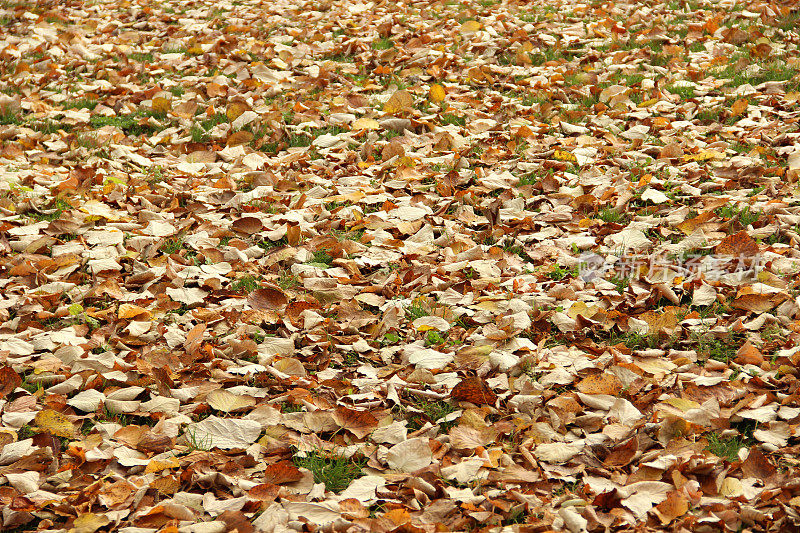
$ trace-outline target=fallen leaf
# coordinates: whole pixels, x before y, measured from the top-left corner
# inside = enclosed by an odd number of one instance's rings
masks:
[[[76,430],[74,424],[62,414],[51,409],[45,409],[40,411],[36,414],[35,421],[36,425],[43,431],[49,432],[51,435],[67,438],[74,438],[76,434]]]

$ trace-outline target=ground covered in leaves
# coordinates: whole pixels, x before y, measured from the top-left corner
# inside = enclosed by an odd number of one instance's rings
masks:
[[[196,1],[3,2],[0,14],[0,530],[79,532],[355,531],[792,531],[800,525],[799,390],[800,152],[800,14],[795,3],[693,0],[597,2]]]

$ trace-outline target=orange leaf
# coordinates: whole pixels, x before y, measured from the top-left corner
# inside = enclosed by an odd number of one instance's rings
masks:
[[[676,226],[683,234],[689,235],[695,231],[698,227],[707,222],[714,216],[714,212],[712,210],[708,210],[690,219],[687,219]]]
[[[277,485],[270,483],[262,483],[253,487],[247,491],[247,494],[251,499],[259,501],[271,502],[275,500],[281,489]]]
[[[364,438],[376,428],[378,424],[378,420],[369,411],[349,409],[343,406],[337,406],[333,416],[335,422],[343,428],[351,432],[359,438]]]
[[[689,507],[687,497],[677,491],[673,491],[668,494],[667,499],[656,506],[656,513],[661,521],[662,525],[666,525],[675,519],[687,513]]]
[[[276,287],[266,286],[250,293],[247,299],[248,304],[254,309],[258,309],[275,310],[283,308],[288,302],[288,298],[282,290]]]
[[[266,467],[263,474],[263,480],[267,483],[271,483],[276,485],[280,484],[296,482],[302,479],[303,475],[295,465],[288,461],[284,460]]]
[[[437,104],[443,102],[446,96],[446,91],[441,85],[437,84],[432,84],[429,91],[429,96],[432,102],[437,103]]]
[[[751,258],[759,253],[759,246],[745,231],[741,231],[733,235],[728,236],[717,246],[715,250],[717,254]]]
[[[495,403],[497,399],[496,395],[480,377],[470,376],[462,379],[453,389],[450,396],[451,400],[470,402],[477,405],[481,405],[486,404],[491,405]]]
[[[742,114],[748,109],[749,103],[747,99],[742,98],[735,101],[731,107],[731,113],[734,117]]]
[[[9,366],[0,367],[0,399],[4,398],[8,394],[21,384],[22,381],[20,376]]]
[[[622,390],[622,384],[616,376],[610,373],[606,372],[601,374],[596,374],[588,376],[580,381],[576,386],[579,391],[588,394],[605,394],[615,396]]]
[[[187,335],[183,346],[190,355],[196,353],[199,349],[202,342],[203,334],[206,328],[206,324],[197,324]]]
[[[227,140],[227,146],[237,146],[245,144],[251,142],[255,136],[250,132],[245,130],[241,130],[231,134]]]
[[[151,313],[142,307],[127,303],[120,304],[117,315],[119,319],[137,319],[141,321],[148,320],[152,317]]]

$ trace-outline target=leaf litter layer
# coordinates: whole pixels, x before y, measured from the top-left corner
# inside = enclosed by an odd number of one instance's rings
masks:
[[[800,261],[799,11],[793,2],[406,2],[4,2],[0,6],[0,499],[3,531],[376,531],[787,531],[798,527],[798,269]]]

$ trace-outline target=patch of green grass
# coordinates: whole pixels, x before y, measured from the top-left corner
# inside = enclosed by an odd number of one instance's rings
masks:
[[[387,38],[382,38],[372,42],[371,46],[373,50],[386,50],[395,46],[391,39]]]
[[[293,288],[299,285],[300,281],[298,277],[285,270],[280,273],[277,283],[280,288],[285,290]]]
[[[728,363],[736,357],[736,354],[743,341],[743,335],[738,333],[730,333],[726,336],[720,338],[708,333],[694,335],[693,340],[697,344],[696,351],[703,358],[713,359],[724,363]],[[715,315],[724,313],[727,309],[715,303],[700,313],[702,319],[709,315]]]
[[[201,127],[205,130],[209,130],[215,126],[223,123],[227,122],[227,115],[224,113],[215,113],[215,114],[200,121]]]
[[[173,96],[178,98],[184,95],[185,93],[185,88],[182,86],[176,86],[171,88],[170,87],[169,91]]]
[[[331,61],[343,63],[355,63],[355,55],[352,54],[338,53],[327,55],[322,57],[321,60],[326,61]]]
[[[635,350],[639,350],[652,349],[657,347],[659,343],[659,335],[650,335],[632,332],[622,334],[614,335],[608,341],[613,344],[623,343],[628,349]]]
[[[555,265],[551,271],[547,273],[547,277],[553,280],[558,281],[562,280],[568,276],[576,277],[577,273],[576,269],[570,269],[565,267],[561,265]]]
[[[91,128],[98,129],[105,126],[113,126],[118,128],[123,131],[126,135],[132,135],[136,136],[140,135],[153,133],[156,129],[153,125],[146,123],[146,118],[151,117],[156,117],[157,115],[150,111],[139,111],[125,115],[109,116],[91,115],[90,120]]]
[[[738,437],[726,438],[722,438],[714,432],[708,436],[708,445],[707,450],[719,457],[727,460],[730,462],[735,462],[739,460],[738,455],[739,449],[747,447],[747,445],[742,438]]]
[[[313,252],[312,258],[307,264],[321,268],[328,268],[331,264],[333,260],[333,257],[329,255],[327,249],[320,249]]]
[[[331,232],[337,240],[340,241],[351,240],[356,242],[360,242],[365,232],[362,228],[358,230],[346,231],[339,231],[335,230]]]
[[[176,253],[183,248],[184,242],[183,237],[171,237],[173,238],[166,239],[159,249],[162,252],[170,255]]]
[[[30,127],[36,131],[38,131],[48,135],[61,131],[68,132],[74,129],[72,125],[50,119],[30,123]]]
[[[30,381],[29,375],[24,375],[21,383],[19,387],[22,388],[32,394],[34,394],[39,391],[43,389],[43,386],[41,382],[34,382]]]
[[[430,313],[423,307],[421,303],[415,300],[406,310],[406,314],[409,320],[409,321],[413,321],[424,316],[428,316]]]
[[[256,276],[250,275],[246,275],[237,279],[231,283],[231,290],[235,292],[242,293],[249,293],[254,291],[260,287],[259,280]]]
[[[414,397],[412,401],[413,406],[423,412],[427,419],[434,423],[456,410],[454,406],[444,401],[437,401],[422,397]],[[425,424],[426,420],[419,416],[414,416],[414,413],[409,413],[408,428],[415,431],[421,428]],[[438,424],[441,432],[446,432],[455,425],[455,421],[441,422]]]
[[[679,96],[683,99],[690,99],[695,97],[694,88],[687,86],[681,86],[671,85],[665,88],[673,94]]]
[[[607,223],[623,223],[625,219],[625,214],[613,208],[607,207],[598,212],[598,217],[602,220]]]
[[[71,100],[63,103],[62,105],[65,110],[70,109],[87,109],[92,110],[98,105],[98,101],[87,98],[81,98],[79,99]]]
[[[324,483],[327,490],[338,493],[347,488],[351,482],[364,475],[362,469],[366,462],[331,455],[316,451],[308,454],[304,457],[295,455],[292,460],[296,466],[308,469],[312,472],[316,483]]]
[[[227,117],[225,113],[217,113],[212,116],[201,120],[200,122],[193,125],[190,131],[192,142],[203,144],[209,142],[210,138],[209,132],[214,127],[220,124],[227,122]]]
[[[562,51],[557,47],[547,47],[542,50],[529,55],[533,66],[540,66],[550,61],[557,61],[562,59]]]
[[[206,451],[210,450],[213,444],[213,438],[209,435],[200,436],[196,430],[185,430],[184,435],[188,447],[192,450]]]
[[[742,208],[738,208],[735,204],[727,204],[716,209],[715,212],[719,217],[726,219],[737,219],[742,226],[746,227],[757,222],[763,215],[763,211],[751,210],[750,206],[743,206]]]
[[[446,343],[446,337],[439,332],[434,330],[428,330],[425,336],[424,343],[426,347],[433,346],[437,346]]]
[[[525,187],[523,186],[533,185],[537,183],[538,179],[533,173],[527,173],[521,176],[520,175],[517,185],[519,187]]]
[[[190,132],[191,139],[193,143],[203,144],[209,142],[210,138],[209,134],[199,125],[193,125]]]
[[[380,344],[384,346],[389,345],[395,344],[400,341],[400,337],[397,333],[393,332],[387,332],[380,340]]]
[[[301,412],[305,411],[304,405],[287,402],[283,402],[280,409],[282,413],[286,413]]]
[[[289,147],[307,147],[311,145],[313,139],[307,135],[301,134],[290,134],[287,139],[287,143]]]
[[[704,123],[711,122],[720,122],[723,111],[722,108],[715,108],[711,109],[703,109],[699,111],[695,117],[699,121]]]
[[[53,206],[54,210],[47,213],[41,213],[34,211],[26,213],[31,217],[39,221],[53,221],[59,219],[64,211],[71,209],[71,205],[61,198],[55,200]]]
[[[31,425],[27,424],[21,426],[17,432],[17,437],[19,441],[30,438],[34,437],[37,433]]]
[[[136,62],[147,63],[151,63],[154,61],[154,57],[153,53],[148,53],[137,52],[129,55],[129,59]]]
[[[621,294],[626,290],[630,282],[630,278],[624,277],[614,276],[608,280],[614,284],[618,292]]]
[[[755,210],[751,210],[750,206],[746,206],[740,210],[739,209],[738,218],[740,223],[745,227],[755,223],[760,219],[763,214],[762,211]]]
[[[750,84],[754,86],[769,81],[786,81],[791,79],[798,73],[797,69],[788,66],[782,61],[774,60],[768,63],[762,62],[755,62],[761,68],[755,72],[740,68],[746,58],[748,64],[754,63],[753,58],[741,53],[730,57],[729,64],[720,70],[715,74],[719,78],[729,79],[726,83],[726,87],[737,87],[744,84]]]
[[[719,217],[727,219],[734,218],[738,212],[738,210],[735,204],[727,204],[727,205],[719,207],[714,211]]]
[[[255,244],[266,251],[276,248],[287,246],[288,242],[286,238],[283,237],[275,241],[268,239],[263,239]]]
[[[465,126],[466,122],[465,117],[455,115],[451,113],[441,115],[441,119],[444,124],[447,124],[459,126]]]

